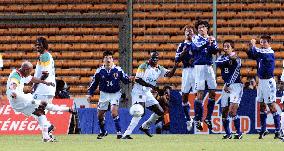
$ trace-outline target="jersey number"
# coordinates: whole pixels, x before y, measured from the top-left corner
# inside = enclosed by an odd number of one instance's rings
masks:
[[[225,73],[229,73],[229,69],[228,68],[224,68],[224,71]]]
[[[113,85],[112,81],[107,81],[107,86],[110,87],[108,86],[113,86]]]

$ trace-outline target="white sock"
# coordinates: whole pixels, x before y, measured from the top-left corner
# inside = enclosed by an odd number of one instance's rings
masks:
[[[153,113],[149,118],[149,119],[145,121],[142,125],[142,128],[145,129],[149,129],[151,125],[152,124],[156,122],[156,120],[161,116],[156,115],[158,114]]]
[[[51,104],[47,104],[46,109],[50,111],[55,111],[55,112],[59,111],[68,112],[69,111],[69,107],[62,107],[57,105]]]
[[[50,124],[47,120],[46,116],[44,115],[42,115],[37,118],[37,119],[42,131],[42,135],[44,139],[50,139],[50,137],[48,133],[48,128],[50,125]]]
[[[281,129],[284,133],[284,113],[283,111],[280,115],[281,117],[280,121],[281,127]]]
[[[123,137],[127,135],[130,135],[134,129],[138,124],[140,120],[142,117],[133,117],[126,131],[124,132]]]

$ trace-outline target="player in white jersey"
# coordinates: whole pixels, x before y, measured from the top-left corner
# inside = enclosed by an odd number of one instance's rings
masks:
[[[51,54],[49,53],[48,48],[48,44],[46,38],[42,37],[38,37],[36,41],[35,48],[40,54],[36,67],[34,77],[50,82],[55,83],[55,74],[54,61]],[[35,99],[45,100],[48,103],[52,103],[53,98],[55,95],[56,87],[49,86],[42,84],[35,84],[33,87],[33,94]]]
[[[151,90],[155,90],[156,91],[162,95],[163,91],[159,89],[156,85],[158,79],[162,77],[169,77],[173,76],[175,69],[176,71],[176,67],[175,67],[170,71],[166,69],[162,66],[158,65],[158,59],[159,55],[157,51],[152,51],[151,53],[151,57],[148,61],[144,63],[139,66],[135,77],[135,83],[132,90],[132,104],[140,104],[144,107],[145,107],[154,112],[150,117],[149,119],[145,121],[139,129],[149,136],[149,137],[153,137],[152,136],[149,131],[150,126],[155,123],[157,119],[161,116],[163,116],[164,112],[158,101],[156,99],[151,92]],[[131,121],[127,129],[123,135],[122,139],[132,139],[130,135],[142,117],[136,117],[134,116]]]
[[[71,110],[67,107],[61,107],[57,105],[49,104],[48,104],[44,101],[33,99],[33,97],[31,93],[29,93],[25,94],[23,90],[24,88],[24,84],[27,83],[41,83],[50,86],[55,86],[55,84],[51,82],[47,82],[31,76],[32,68],[33,70],[33,65],[29,62],[24,62],[21,66],[21,67],[22,68],[13,70],[8,79],[6,89],[6,94],[11,106],[15,112],[20,112],[27,116],[33,116],[38,122],[40,126],[42,131],[43,141],[46,142],[50,142],[54,141],[54,136],[50,133],[54,130],[54,126],[50,124],[45,115],[44,109],[45,111],[45,109],[53,111],[63,111],[67,112]]]

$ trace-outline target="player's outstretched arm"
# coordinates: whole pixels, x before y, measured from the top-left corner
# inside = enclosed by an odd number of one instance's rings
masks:
[[[175,72],[178,67],[178,62],[176,62],[173,67],[172,70],[168,71],[165,75],[165,77],[172,77],[173,76]]]
[[[248,58],[253,59],[257,59],[256,45],[256,41],[257,40],[253,39],[249,42],[249,45],[248,43],[249,48],[246,52],[248,56]]]

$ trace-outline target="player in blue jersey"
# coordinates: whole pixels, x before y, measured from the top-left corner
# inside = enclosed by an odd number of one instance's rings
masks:
[[[103,59],[104,65],[100,67],[97,69],[89,88],[88,89],[88,101],[90,101],[93,94],[98,86],[100,91],[100,96],[98,104],[98,123],[100,128],[100,132],[98,136],[97,135],[97,139],[101,139],[108,134],[105,128],[105,114],[109,108],[110,105],[111,107],[111,112],[115,125],[115,126],[117,133],[117,139],[120,139],[122,135],[121,133],[121,129],[119,115],[118,116],[119,101],[121,97],[120,86],[120,81],[121,81],[125,84],[127,84],[131,82],[127,74],[125,74],[121,67],[115,65],[113,61],[113,53],[109,51],[105,51],[103,54]]]
[[[249,58],[257,61],[257,74],[259,78],[259,83],[257,91],[257,98],[256,98],[260,103],[260,114],[261,130],[259,134],[259,139],[263,139],[264,136],[268,134],[268,132],[266,129],[266,123],[267,115],[266,106],[267,104],[273,116],[275,127],[275,136],[274,138],[276,139],[281,137],[280,128],[280,117],[277,111],[276,96],[276,83],[274,79],[274,71],[275,63],[274,52],[271,48],[270,45],[271,41],[271,37],[267,35],[263,35],[260,39],[260,43],[261,47],[260,48],[256,47],[256,40],[254,39],[253,38],[250,42],[249,49],[247,52]]]
[[[194,49],[196,49],[195,45],[192,43],[192,39],[195,35],[194,34],[194,28],[191,26],[187,25],[182,29],[184,30],[185,38],[184,42],[180,43],[176,51],[175,61],[177,65],[181,61],[183,65],[182,74],[182,84],[181,88],[182,94],[182,104],[185,116],[186,121],[187,129],[189,132],[191,130],[193,121],[190,117],[190,105],[188,101],[188,98],[189,92],[194,90],[194,84],[195,86],[194,77],[195,73],[194,72],[193,57],[193,53]]]
[[[206,83],[209,91],[209,98],[207,108],[207,115],[204,121],[207,125],[211,131],[212,127],[211,116],[212,116],[215,104],[215,90],[217,86],[216,81],[214,70],[212,64],[213,64],[212,59],[212,55],[217,53],[218,52],[218,48],[217,43],[214,37],[208,35],[208,30],[209,32],[210,27],[207,21],[204,21],[200,20],[196,22],[195,27],[198,32],[198,35],[193,38],[193,42],[198,48],[196,52],[194,54],[194,61],[195,83],[195,90],[197,93],[196,98],[194,103],[195,119],[196,128],[199,130],[203,130],[202,122],[203,116],[203,107],[204,91],[206,87]]]
[[[221,101],[222,113],[222,118],[223,126],[225,130],[226,134],[223,137],[223,139],[230,139],[233,137],[232,136],[229,125],[230,125],[230,117],[233,121],[236,129],[236,134],[233,139],[241,139],[242,137],[242,133],[240,130],[240,120],[237,114],[237,112],[241,99],[243,92],[243,85],[240,78],[241,60],[236,54],[234,51],[234,42],[231,40],[225,40],[223,44],[223,49],[225,53],[224,55],[219,56],[217,60],[215,61],[217,68],[218,66],[221,70],[222,79],[224,80],[225,84],[222,91]]]

